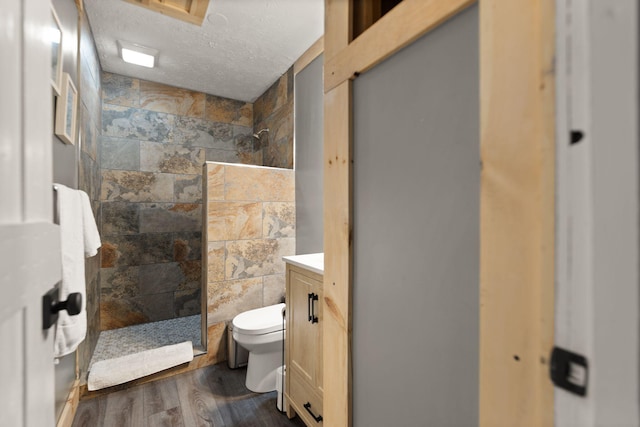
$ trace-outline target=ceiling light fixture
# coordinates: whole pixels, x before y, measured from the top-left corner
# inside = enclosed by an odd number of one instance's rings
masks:
[[[125,62],[149,68],[154,68],[158,54],[157,50],[149,48],[136,44],[117,40],[119,55]]]

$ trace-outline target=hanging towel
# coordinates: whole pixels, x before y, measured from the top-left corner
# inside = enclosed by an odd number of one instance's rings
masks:
[[[54,357],[60,357],[73,352],[85,338],[87,326],[86,311],[85,257],[94,256],[101,244],[97,228],[88,197],[83,191],[71,189],[63,185],[57,184],[57,213],[61,233],[62,277],[59,297],[61,301],[65,301],[70,293],[79,292],[82,296],[82,305],[81,312],[77,315],[70,317],[66,311],[60,311],[55,334]]]
[[[101,246],[100,236],[97,228],[90,201],[88,195],[83,191],[78,190],[82,203],[83,230],[84,244],[84,255],[88,258],[95,256],[98,250]]]

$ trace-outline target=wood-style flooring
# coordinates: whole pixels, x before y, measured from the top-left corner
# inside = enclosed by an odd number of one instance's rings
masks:
[[[204,426],[227,427],[270,427],[291,426],[304,427],[304,423],[297,417],[290,420],[276,409],[276,392],[259,394],[249,391],[244,384],[246,369],[232,370],[222,363],[146,384],[134,386],[128,389],[81,401],[74,420],[73,427],[161,427],[165,426],[178,427],[197,427]]]

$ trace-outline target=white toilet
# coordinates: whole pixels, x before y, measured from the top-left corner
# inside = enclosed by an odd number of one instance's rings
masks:
[[[233,320],[233,338],[240,345],[249,351],[247,369],[246,386],[249,390],[262,393],[276,390],[276,371],[283,363],[284,323],[283,311],[286,305],[282,303],[244,312],[236,316]]]

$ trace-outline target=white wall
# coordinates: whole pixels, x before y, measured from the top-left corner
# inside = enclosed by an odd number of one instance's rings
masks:
[[[556,388],[555,403],[556,426],[640,426],[639,278],[639,233],[638,118],[638,3],[634,0],[592,0],[579,2],[563,0],[557,3],[557,182],[556,345],[584,355],[590,364],[587,397],[580,397]],[[585,136],[579,143],[570,146],[568,135],[571,130],[581,130]]]

